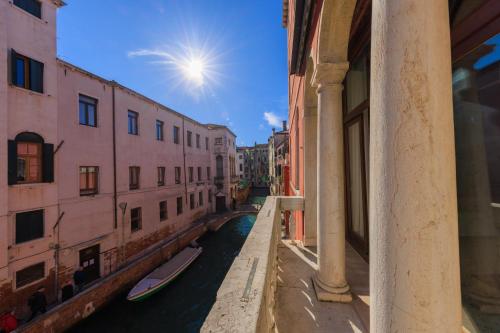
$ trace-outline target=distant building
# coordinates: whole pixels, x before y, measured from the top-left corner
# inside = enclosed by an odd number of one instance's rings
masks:
[[[288,165],[289,135],[287,127],[287,122],[283,120],[283,126],[282,130],[277,132],[273,128],[273,133],[268,142],[269,177],[270,195],[285,195],[285,190],[284,177],[285,169]]]
[[[248,182],[253,187],[268,187],[269,179],[269,175],[268,144],[258,144],[256,142],[254,146],[238,147],[237,150],[242,156],[242,179]]]

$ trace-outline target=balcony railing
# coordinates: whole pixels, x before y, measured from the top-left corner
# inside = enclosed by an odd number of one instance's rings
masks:
[[[258,215],[257,219],[239,255],[235,259],[222,284],[217,293],[217,299],[203,325],[201,332],[270,332],[275,323],[274,312],[275,295],[277,280],[277,253],[278,243],[281,238],[281,211],[303,210],[305,200],[301,197],[278,197],[268,196]]]

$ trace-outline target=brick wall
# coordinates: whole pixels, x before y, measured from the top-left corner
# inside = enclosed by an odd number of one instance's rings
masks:
[[[164,244],[152,250],[147,254],[133,262],[124,268],[110,275],[68,301],[52,309],[44,315],[39,317],[28,325],[19,329],[19,332],[61,332],[68,329],[82,319],[88,316],[111,300],[124,290],[130,288],[139,280],[163,262],[181,249],[189,245],[191,241],[203,235],[206,231],[206,226],[203,224],[196,224],[175,238]]]

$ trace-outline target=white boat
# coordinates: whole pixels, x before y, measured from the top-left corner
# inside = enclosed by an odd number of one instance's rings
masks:
[[[201,254],[203,248],[199,247],[195,248],[191,247],[187,247],[180,252],[164,264],[157,268],[137,283],[127,296],[127,300],[134,301],[140,301],[150,296],[154,293],[160,290],[179,275],[181,273]]]

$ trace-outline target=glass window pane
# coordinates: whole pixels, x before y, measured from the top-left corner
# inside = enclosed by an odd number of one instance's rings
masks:
[[[496,332],[500,326],[500,248],[500,96],[500,36],[498,34],[455,63],[453,67],[453,93],[456,151],[457,191],[458,196],[462,297],[465,316],[464,325],[472,332]]]
[[[79,105],[79,123],[85,125],[87,124],[86,113],[86,106],[85,104],[80,102]]]
[[[368,96],[368,76],[367,57],[366,53],[361,56],[353,63],[346,76],[346,81],[347,111],[349,112],[366,100],[367,100]]]
[[[17,86],[24,87],[25,85],[25,63],[24,59],[18,58],[16,60],[16,76],[15,81]]]
[[[88,125],[92,126],[96,126],[96,112],[95,107],[96,106],[88,104],[90,105],[87,105],[87,111],[88,121]]]

